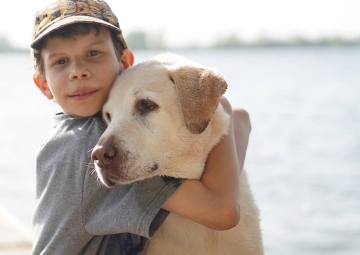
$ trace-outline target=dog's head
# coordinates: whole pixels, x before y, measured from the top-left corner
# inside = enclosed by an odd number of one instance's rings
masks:
[[[97,173],[101,181],[107,186],[111,186],[117,183],[129,183],[156,175],[165,175],[177,177],[190,177],[198,178],[202,173],[193,173],[193,175],[183,176],[176,172],[177,165],[182,164],[182,168],[191,167],[187,159],[195,158],[201,154],[209,137],[201,139],[219,105],[220,99],[227,87],[225,80],[213,71],[176,55],[168,53],[160,55],[151,60],[139,64],[124,71],[117,79],[103,108],[103,118],[108,127],[93,150],[92,155]]]

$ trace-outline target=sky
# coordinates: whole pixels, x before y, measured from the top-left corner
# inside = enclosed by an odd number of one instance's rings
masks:
[[[203,45],[209,45],[215,39],[233,33],[243,40],[248,41],[255,40],[260,37],[282,40],[299,36],[309,39],[317,39],[321,37],[341,36],[349,39],[360,37],[360,0],[229,0],[212,1],[206,0],[184,0],[180,1],[162,0],[130,0],[126,1],[116,0],[108,0],[109,5],[118,17],[121,27],[126,39],[126,34],[136,30],[147,31],[157,34],[163,32],[165,44],[170,46]],[[51,0],[20,0],[18,1],[7,1],[0,16],[0,36],[7,36],[14,45],[22,47],[29,47],[34,16],[38,9]]]

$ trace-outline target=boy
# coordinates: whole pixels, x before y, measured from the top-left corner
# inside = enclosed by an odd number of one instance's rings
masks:
[[[166,180],[160,177],[143,181],[130,185],[116,185],[113,189],[108,189],[96,183],[95,177],[91,175],[92,170],[89,150],[93,148],[106,127],[101,120],[100,112],[115,79],[123,70],[133,65],[134,55],[127,47],[116,17],[104,1],[88,0],[58,0],[37,14],[31,47],[35,64],[34,82],[46,97],[57,102],[64,111],[54,117],[52,129],[37,155],[37,203],[33,218],[34,230],[34,245],[32,254],[144,254],[148,242],[165,219],[169,211],[186,217],[207,227],[219,230],[228,229],[236,225],[239,219],[238,192],[238,179],[239,169],[243,166],[250,129],[250,123],[246,111],[236,111],[233,116],[234,122],[229,133],[213,150],[209,156],[204,174],[201,180]],[[232,108],[226,99],[222,99],[222,103],[230,114]],[[234,129],[237,133],[235,144]]]

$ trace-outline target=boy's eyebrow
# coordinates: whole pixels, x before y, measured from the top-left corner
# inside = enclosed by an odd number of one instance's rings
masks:
[[[84,47],[86,47],[93,46],[99,44],[103,44],[106,42],[103,40],[99,40],[95,41],[91,43]]]
[[[95,41],[83,47],[85,48],[101,44],[105,44],[105,41],[103,40],[99,40]],[[52,58],[58,56],[58,55],[62,55],[64,53],[53,52],[55,53],[50,53],[48,56],[48,58]]]

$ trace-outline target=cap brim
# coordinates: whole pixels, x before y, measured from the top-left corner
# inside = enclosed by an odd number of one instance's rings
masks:
[[[86,16],[70,16],[58,21],[51,25],[38,35],[36,39],[32,42],[30,46],[35,49],[36,49],[36,44],[47,35],[56,30],[60,28],[71,24],[78,23],[95,23],[103,25],[108,27],[117,31],[122,32],[121,29],[103,20],[94,17]]]

